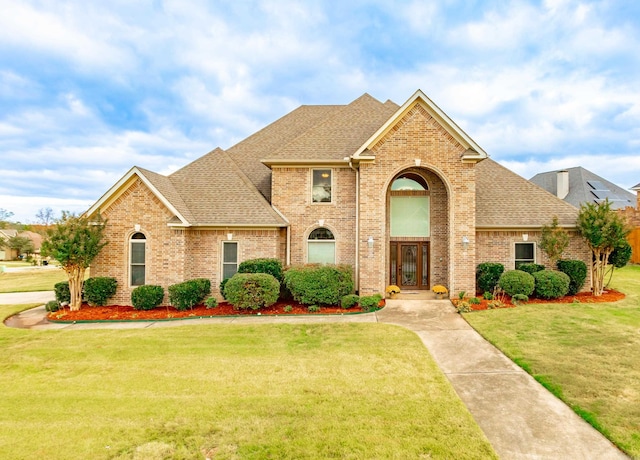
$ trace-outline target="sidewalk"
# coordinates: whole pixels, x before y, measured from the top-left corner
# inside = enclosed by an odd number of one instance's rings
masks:
[[[179,326],[184,325],[226,323],[244,324],[259,323],[378,322],[397,325],[415,332],[421,339],[498,454],[501,459],[629,459],[603,436],[472,329],[456,311],[449,300],[404,300],[388,300],[385,308],[375,313],[358,315],[301,317],[269,317],[265,316],[201,319],[161,322],[54,324],[46,321],[44,307],[24,312],[7,320],[7,326],[37,329],[86,329],[99,328],[120,329]],[[4,294],[0,294],[0,304],[5,302]],[[30,303],[23,301],[11,303]]]

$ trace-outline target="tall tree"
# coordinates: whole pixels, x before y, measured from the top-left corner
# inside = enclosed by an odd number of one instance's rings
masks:
[[[41,251],[44,256],[50,256],[59,262],[68,276],[71,299],[70,310],[80,310],[82,303],[82,293],[85,271],[107,243],[103,241],[106,222],[99,213],[96,219],[91,221],[87,218],[63,211],[62,216],[55,225],[47,229],[45,240],[43,241]]]
[[[593,254],[593,261],[591,265],[591,270],[594,296],[600,296],[604,288],[604,279],[607,268],[609,257],[616,247],[623,245],[630,230],[622,217],[611,209],[610,201],[606,200],[601,203],[586,203],[581,206],[577,221],[578,230],[587,243]]]
[[[553,268],[555,268],[558,260],[560,259],[565,249],[568,247],[570,240],[569,234],[562,228],[559,225],[557,216],[554,216],[550,226],[546,225],[542,227],[542,236],[539,244],[541,249],[547,254]]]
[[[48,226],[54,221],[54,213],[52,209],[53,208],[48,207],[39,209],[36,215],[37,222],[43,225]]]

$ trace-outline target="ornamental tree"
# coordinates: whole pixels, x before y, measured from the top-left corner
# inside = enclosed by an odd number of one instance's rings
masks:
[[[103,240],[106,222],[99,213],[95,220],[90,220],[86,217],[76,215],[63,211],[62,216],[53,226],[47,229],[45,239],[42,244],[41,251],[43,255],[52,257],[59,262],[68,276],[71,299],[69,308],[73,311],[79,310],[82,303],[82,293],[85,271],[107,243]]]
[[[569,234],[562,228],[558,226],[558,217],[554,215],[551,226],[546,225],[542,227],[542,233],[539,245],[541,249],[545,252],[549,259],[552,267],[556,268],[557,261],[561,258],[564,251],[568,246],[570,241]]]
[[[30,238],[16,235],[5,240],[0,239],[0,247],[4,246],[4,247],[18,251],[17,252],[19,256],[24,253],[28,256],[34,252],[34,246],[33,242]]]
[[[610,201],[606,200],[600,203],[585,203],[581,206],[577,221],[578,230],[587,243],[593,254],[593,260],[591,266],[593,296],[600,296],[604,288],[604,279],[610,254],[625,241],[630,230],[621,216],[611,209]]]

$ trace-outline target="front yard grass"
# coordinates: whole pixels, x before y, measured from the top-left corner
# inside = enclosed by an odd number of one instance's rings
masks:
[[[169,458],[256,459],[381,458],[497,458],[490,445],[417,336],[412,332],[390,325],[353,323],[304,325],[210,325],[149,329],[65,331],[27,331],[0,327],[0,389],[0,458],[24,459],[29,458],[156,459]],[[0,319],[25,307],[0,306]]]
[[[596,304],[537,304],[525,305],[512,309],[489,310],[464,314],[465,319],[486,338],[568,404],[580,415],[597,428],[618,446],[635,458],[640,458],[640,266],[635,265],[615,271],[612,287],[625,293],[627,297],[620,302]]]
[[[53,290],[56,283],[68,280],[67,275],[62,268],[34,269],[32,270],[24,270],[12,272],[6,272],[0,273],[0,293],[24,292],[47,291]]]

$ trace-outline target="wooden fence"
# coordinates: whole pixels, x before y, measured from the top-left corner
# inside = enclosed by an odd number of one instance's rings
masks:
[[[640,227],[635,227],[628,236],[628,240],[632,248],[632,252],[631,263],[636,263],[636,264],[640,263]]]

